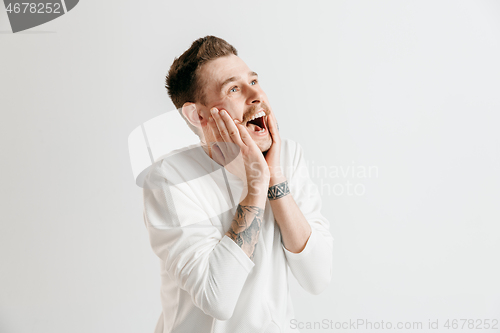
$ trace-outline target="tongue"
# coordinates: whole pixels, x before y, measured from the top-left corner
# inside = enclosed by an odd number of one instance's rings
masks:
[[[247,129],[248,127],[250,131],[260,131],[262,128],[255,124],[249,123],[247,123]]]

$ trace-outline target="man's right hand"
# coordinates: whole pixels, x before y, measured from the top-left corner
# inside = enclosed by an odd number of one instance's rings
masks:
[[[245,127],[237,120],[233,120],[227,111],[212,108],[211,113],[212,117],[209,118],[209,125],[213,132],[216,142],[212,147],[212,153],[214,160],[225,166],[229,171],[242,179],[245,178],[250,196],[266,197],[269,184],[270,172],[266,161],[262,153],[259,148],[253,140]]]
[[[235,122],[226,111],[213,108],[212,115],[209,119],[209,125],[212,129],[216,140],[217,147],[212,150],[214,159],[226,167],[232,173],[246,178],[248,192],[238,206],[234,217],[226,235],[230,238],[253,260],[263,219],[264,210],[270,178],[270,173],[268,165],[262,153],[244,126],[237,121]],[[235,156],[241,156],[240,164]]]

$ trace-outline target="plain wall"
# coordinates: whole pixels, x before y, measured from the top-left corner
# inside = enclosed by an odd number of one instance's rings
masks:
[[[292,277],[291,289],[298,322],[366,320],[374,322],[422,322],[425,332],[430,319],[442,327],[447,319],[500,319],[500,205],[500,152],[498,127],[500,118],[500,3],[496,1],[245,1],[84,1],[60,18],[21,33],[11,34],[5,8],[0,8],[0,145],[1,149],[0,302],[0,332],[152,332],[160,313],[159,290],[159,263],[150,246],[142,215],[142,190],[133,183],[126,138],[137,125],[174,108],[164,88],[165,75],[175,56],[179,56],[195,39],[212,33],[229,41],[253,70],[257,71],[279,121],[281,136],[301,143],[323,196],[323,213],[330,220],[334,243],[334,275],[330,287],[318,297],[306,294]],[[301,332],[325,332],[334,330],[323,328]]]

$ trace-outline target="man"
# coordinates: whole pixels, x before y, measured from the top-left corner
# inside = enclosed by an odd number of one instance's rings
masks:
[[[276,119],[256,74],[238,57],[236,49],[220,38],[208,36],[197,40],[172,64],[166,80],[169,95],[191,128],[200,138],[200,144],[173,153],[154,164],[148,177],[148,184],[144,189],[144,216],[153,249],[160,259],[162,283],[161,296],[163,312],[159,319],[155,332],[222,332],[239,333],[292,331],[290,323],[294,315],[288,288],[288,267],[303,288],[316,295],[324,290],[330,282],[332,271],[332,237],[328,230],[330,223],[320,214],[321,200],[308,176],[300,146],[289,140],[281,141]]]

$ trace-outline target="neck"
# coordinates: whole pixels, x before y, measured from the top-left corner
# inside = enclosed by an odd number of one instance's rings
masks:
[[[212,158],[211,149],[209,145],[207,145],[207,144],[204,140],[200,140],[200,144],[203,149],[207,155],[211,158]]]

